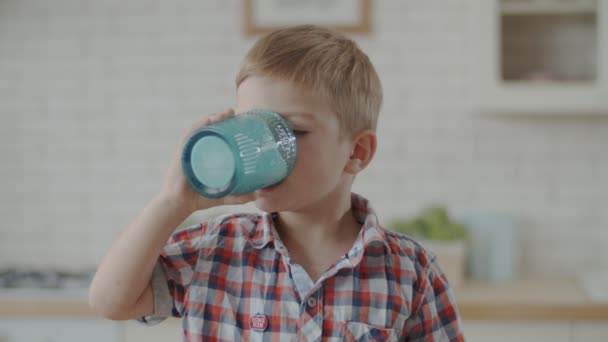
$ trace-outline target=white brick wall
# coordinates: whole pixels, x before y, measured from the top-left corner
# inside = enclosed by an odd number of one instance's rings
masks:
[[[0,6],[0,176],[4,179],[0,186],[0,265],[89,267],[96,264],[116,236],[158,188],[181,131],[198,117],[234,105],[234,77],[240,61],[252,41],[241,34],[239,0],[185,1],[69,1],[1,0]],[[470,45],[467,29],[467,2],[435,0],[374,1],[373,35],[356,38],[375,63],[385,86],[385,102],[379,125],[379,150],[372,166],[358,178],[354,190],[370,197],[384,222],[396,215],[411,213],[432,202],[445,202],[455,211],[476,208],[497,209],[514,215],[518,223],[521,267],[524,271],[545,273],[576,271],[578,267],[608,266],[608,215],[604,213],[608,200],[608,122],[604,119],[562,119],[488,118],[473,115],[467,106]]]

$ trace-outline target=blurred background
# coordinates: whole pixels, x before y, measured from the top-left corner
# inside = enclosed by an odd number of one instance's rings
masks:
[[[158,189],[182,131],[199,118],[235,105],[235,79],[242,57],[262,32],[287,24],[312,23],[337,27],[353,38],[370,57],[382,80],[385,98],[378,126],[378,150],[372,165],[358,177],[353,190],[369,198],[384,225],[417,236],[436,252],[452,282],[470,341],[608,341],[608,45],[608,0],[402,0],[304,1],[270,0],[152,1],[0,0],[0,219],[0,341],[79,341],[84,336],[93,341],[180,340],[179,322],[169,322],[153,328],[96,319],[86,308],[86,283],[113,240]],[[194,213],[187,224],[227,211],[255,209],[247,206]]]

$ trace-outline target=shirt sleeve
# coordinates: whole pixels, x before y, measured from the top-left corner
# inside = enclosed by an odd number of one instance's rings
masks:
[[[163,248],[153,272],[151,282],[154,300],[154,311],[152,315],[146,316],[137,320],[141,322],[150,325],[156,324],[169,317],[182,317],[187,308],[187,302],[186,293],[192,281],[195,270],[199,257],[200,247],[200,243],[207,226],[206,224],[202,224],[179,231],[173,234]]]
[[[433,258],[426,271],[426,275],[420,279],[420,286],[417,295],[414,297],[412,314],[405,324],[405,330],[402,335],[406,337],[406,341],[418,342],[439,341],[465,342],[461,323],[454,296],[450,288],[446,277],[434,258]]]

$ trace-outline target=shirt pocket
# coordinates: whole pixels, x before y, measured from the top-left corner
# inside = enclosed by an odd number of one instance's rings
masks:
[[[354,341],[359,342],[364,342],[371,341],[375,342],[380,341],[398,341],[398,335],[394,329],[352,321],[340,323],[340,328],[342,340],[350,342]]]

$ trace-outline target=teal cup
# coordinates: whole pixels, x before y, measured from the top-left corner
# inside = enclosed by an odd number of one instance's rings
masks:
[[[296,137],[282,117],[270,110],[254,110],[233,116],[225,120],[197,130],[189,137],[184,146],[182,156],[182,167],[185,177],[192,188],[202,196],[213,198],[250,193],[280,182],[290,174],[296,162]]]

